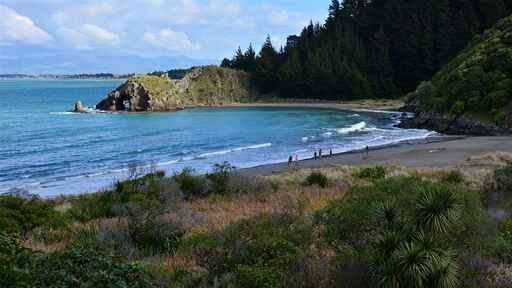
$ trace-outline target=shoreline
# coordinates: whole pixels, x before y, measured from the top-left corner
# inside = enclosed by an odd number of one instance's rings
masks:
[[[297,170],[308,169],[315,169],[340,166],[403,166],[409,168],[454,168],[462,164],[471,157],[489,153],[503,152],[512,153],[512,136],[491,136],[483,137],[461,136],[434,136],[423,140],[408,141],[371,148],[367,156],[366,151],[356,150],[335,154],[331,157],[326,157],[316,160],[310,158],[300,160],[295,167],[288,167],[288,163],[284,162],[280,163],[262,165],[250,168],[240,169],[241,173],[257,176],[268,176]]]
[[[307,100],[302,101],[298,100],[282,99],[282,101],[277,101],[276,98],[268,101],[264,100],[252,102],[239,103],[235,103],[223,105],[196,105],[186,106],[183,108],[262,108],[300,108],[323,109],[332,110],[349,111],[372,112],[383,112],[402,113],[397,111],[404,106],[404,102],[397,100],[362,100],[341,102],[337,101]]]

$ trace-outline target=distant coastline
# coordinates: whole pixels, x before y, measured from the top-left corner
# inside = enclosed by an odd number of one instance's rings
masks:
[[[68,75],[50,74],[33,75],[27,74],[0,74],[0,80],[125,80],[129,78],[132,74],[127,74],[117,75],[109,73],[99,73],[95,74],[70,74]]]

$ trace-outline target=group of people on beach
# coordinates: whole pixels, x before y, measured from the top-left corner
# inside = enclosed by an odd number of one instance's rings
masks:
[[[322,149],[319,149],[319,152],[315,151],[313,155],[313,159],[316,160],[326,157],[331,157],[333,156],[333,152],[331,148],[329,151],[329,154],[328,155],[324,155]]]
[[[319,151],[314,151],[313,158],[311,159],[316,160],[324,158],[329,158],[334,156],[333,151],[332,149],[329,149],[329,153],[328,155],[324,155],[322,149],[317,150]],[[289,156],[288,161],[288,167],[295,167],[298,165],[299,161],[299,156],[298,154],[294,154]],[[369,155],[370,147],[366,146],[364,150],[366,157],[363,159],[367,159]]]
[[[327,157],[331,157],[334,155],[332,149],[329,149],[329,154],[327,155],[323,154],[323,150],[322,149],[318,149],[320,150],[314,152],[313,156],[313,160],[316,160]],[[288,159],[288,167],[294,167],[298,164],[299,160],[299,158],[298,154],[292,154],[294,155],[290,155]]]

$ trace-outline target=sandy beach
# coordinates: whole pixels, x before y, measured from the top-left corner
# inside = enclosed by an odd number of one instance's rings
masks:
[[[269,101],[260,102],[240,103],[227,105],[227,107],[261,107],[272,108],[272,107],[279,108],[309,108],[320,109],[343,110],[365,110],[396,111],[404,106],[404,102],[397,100],[362,100],[354,101],[336,102],[316,101],[312,100],[308,101],[288,101],[285,99],[280,101],[268,100]]]
[[[463,163],[473,156],[478,156],[488,153],[505,152],[512,153],[512,136],[496,137],[473,137],[451,136],[441,136],[427,139],[419,142],[405,142],[391,146],[371,149],[367,155],[366,151],[356,151],[334,155],[333,157],[328,157],[317,160],[309,159],[299,161],[297,168],[289,168],[287,163],[283,163],[260,166],[241,170],[244,173],[255,175],[269,175],[277,173],[289,171],[291,169],[318,168],[341,165],[360,166],[370,166],[374,165],[391,166],[402,166],[412,168],[448,168],[455,167]]]

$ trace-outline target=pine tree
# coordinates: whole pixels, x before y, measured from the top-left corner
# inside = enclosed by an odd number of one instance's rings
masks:
[[[224,58],[221,63],[221,67],[226,68],[232,68],[232,61],[230,59],[226,58]]]
[[[252,46],[252,44],[251,43],[249,47],[244,54],[244,63],[245,61],[244,67],[245,65],[244,70],[250,73],[252,73],[256,71],[256,53]]]
[[[291,49],[288,53],[288,57],[282,66],[279,72],[279,78],[280,82],[279,87],[281,94],[289,98],[301,98],[305,97],[304,93],[303,68],[300,60],[299,53],[298,49],[294,48],[296,49]]]
[[[434,20],[433,24],[434,44],[434,69],[436,70],[440,69],[443,64],[448,62],[451,55],[451,40],[450,38],[452,34],[452,24],[450,20],[450,0],[433,0],[433,8]]]
[[[397,94],[404,94],[415,88],[420,81],[428,79],[462,49],[466,46],[471,39],[502,16],[510,12],[512,0],[334,0],[330,0],[329,15],[324,25],[312,22],[303,29],[300,35],[288,37],[286,46],[277,53],[268,37],[257,57],[251,45],[245,53],[239,48],[231,61],[225,59],[221,65],[251,72],[254,81],[265,93],[278,90],[282,95],[331,99],[343,99],[375,96],[380,97],[392,97]]]
[[[507,6],[503,0],[478,0],[478,14],[480,22],[483,28],[489,28],[498,20],[508,15],[509,13]]]
[[[341,5],[339,1],[340,0],[332,0],[332,1],[329,7],[329,18],[334,18],[338,17],[339,14],[341,9]]]
[[[262,93],[267,93],[271,92],[276,88],[277,80],[278,62],[277,64],[278,55],[271,42],[270,36],[267,37],[257,58],[256,59],[256,67],[254,75],[255,80],[261,90]]]
[[[376,97],[381,98],[391,97],[395,95],[396,89],[393,81],[394,77],[393,67],[390,55],[389,40],[385,32],[383,27],[381,27],[374,36],[375,47],[371,53],[371,57],[369,61],[369,72],[368,78],[373,84],[373,90]]]

